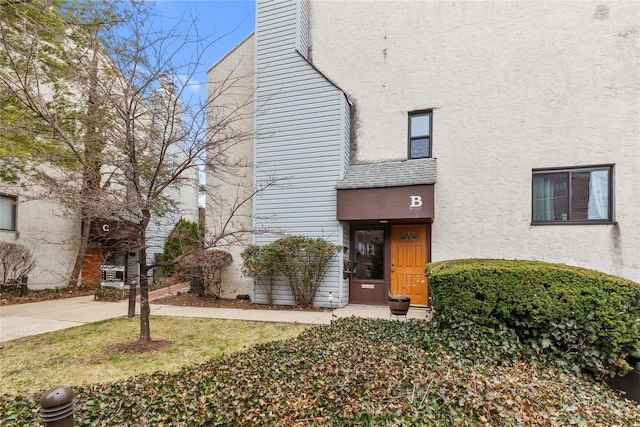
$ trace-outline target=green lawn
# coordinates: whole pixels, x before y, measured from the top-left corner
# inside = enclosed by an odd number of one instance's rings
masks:
[[[212,357],[245,349],[256,344],[296,336],[307,327],[301,325],[208,319],[151,316],[152,339],[172,342],[168,348],[161,351],[137,354],[127,354],[116,348],[116,344],[136,342],[139,332],[139,318],[120,318],[25,338],[4,343],[4,349],[0,350],[0,393],[25,394],[40,391],[59,386],[68,386],[121,380],[135,375],[160,371],[175,372],[184,366],[201,363]]]

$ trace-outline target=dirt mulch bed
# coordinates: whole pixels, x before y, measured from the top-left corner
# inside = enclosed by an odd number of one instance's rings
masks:
[[[15,287],[8,288],[0,290],[0,306],[4,305],[8,305],[28,303],[46,301],[50,300],[71,298],[75,297],[91,295],[95,294],[96,286],[83,286],[79,287],[71,287],[42,290],[27,290],[27,295],[23,297],[20,297],[19,288]]]
[[[120,343],[111,347],[107,350],[107,354],[139,354],[160,351],[170,348],[173,343],[172,341],[164,340],[149,341],[151,342],[133,341]]]
[[[175,305],[180,306],[205,307],[218,308],[252,309],[267,310],[289,310],[312,311],[322,311],[326,309],[316,307],[310,307],[306,308],[289,306],[276,305],[272,306],[260,304],[255,304],[248,300],[230,299],[215,299],[209,296],[205,296],[195,292],[189,292],[160,298],[152,300],[151,304]]]
[[[255,304],[248,300],[230,299],[217,299],[194,292],[187,292],[158,298],[151,301],[152,304],[157,304],[200,307],[245,309],[278,310],[323,311],[326,309],[315,307],[310,307],[306,308],[283,305],[275,305],[271,306],[264,304]],[[22,297],[14,290],[8,291],[0,293],[0,306],[26,303],[68,298],[90,295],[94,295],[96,289],[95,285],[78,287],[61,288],[53,290],[28,291],[27,296]],[[105,296],[101,300],[110,301]]]

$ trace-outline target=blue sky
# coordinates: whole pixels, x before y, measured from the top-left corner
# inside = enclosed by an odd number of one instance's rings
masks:
[[[199,65],[195,76],[188,82],[189,88],[193,90],[190,95],[187,91],[182,98],[194,95],[203,99],[206,95],[206,76],[207,70],[255,29],[255,0],[157,0],[155,4],[158,15],[162,17],[161,25],[169,29],[178,22],[190,22],[192,15],[195,19],[199,34],[216,38],[225,35],[205,52],[204,59]],[[204,206],[204,194],[200,194],[199,205]],[[206,181],[202,170],[200,176],[201,182]]]
[[[158,14],[163,17],[162,25],[169,27],[180,19],[190,21],[192,16],[196,18],[198,32],[203,35],[217,37],[227,34],[205,52],[205,59],[199,65],[196,76],[189,82],[190,88],[202,95],[206,92],[206,73],[209,68],[230,50],[254,30],[255,22],[255,0],[157,0],[156,7]]]

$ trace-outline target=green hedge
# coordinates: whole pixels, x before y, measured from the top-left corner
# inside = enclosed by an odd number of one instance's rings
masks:
[[[306,307],[313,306],[316,293],[330,268],[335,260],[338,253],[342,250],[342,246],[333,244],[324,239],[298,235],[294,235],[281,238],[267,245],[260,247],[248,247],[243,253],[243,273],[263,284],[269,284],[264,289],[267,295],[267,299],[271,301],[273,293],[273,282],[272,278],[274,274],[282,276],[289,285],[296,306]]]
[[[114,287],[97,285],[94,295],[96,300],[111,301],[128,300],[129,296],[129,288],[125,288],[123,293],[123,289]],[[149,291],[152,291],[170,286],[179,282],[166,282],[162,280],[157,280],[149,284]],[[140,286],[137,284],[136,291],[136,295],[140,295]]]
[[[120,288],[111,287],[105,286],[98,286],[95,292],[94,296],[96,300],[109,301],[117,301],[127,299],[129,298],[129,289],[125,289],[124,291]]]
[[[203,230],[197,222],[192,222],[181,218],[176,224],[166,240],[161,258],[163,263],[161,267],[162,275],[167,275],[174,274],[176,269],[175,264],[177,259],[184,255],[204,248],[204,234]]]
[[[457,324],[470,321],[489,328],[501,325],[513,328],[522,341],[540,353],[553,353],[583,369],[602,374],[622,371],[629,368],[623,357],[640,348],[640,284],[622,278],[583,268],[532,261],[479,259],[436,262],[428,265],[426,269],[433,297],[436,320],[445,324]]]

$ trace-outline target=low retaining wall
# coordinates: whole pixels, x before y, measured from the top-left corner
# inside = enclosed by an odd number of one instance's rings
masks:
[[[190,286],[189,282],[185,282],[155,290],[149,292],[149,301],[165,296],[170,295],[176,294],[181,292],[185,292],[189,290]],[[138,294],[136,297],[136,302],[140,302],[139,288],[138,290]]]

